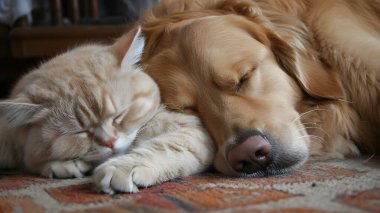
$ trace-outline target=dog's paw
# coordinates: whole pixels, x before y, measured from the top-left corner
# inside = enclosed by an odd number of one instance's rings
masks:
[[[158,172],[152,167],[145,165],[141,165],[141,163],[125,162],[109,161],[104,163],[95,169],[93,176],[93,180],[98,190],[109,194],[113,194],[117,192],[128,193],[135,193],[139,191],[137,187],[147,187],[158,183]]]
[[[42,171],[42,175],[46,177],[53,178],[80,178],[84,176],[84,174],[92,169],[91,165],[83,161],[79,160],[68,160],[66,161],[55,161],[47,163],[44,167]]]

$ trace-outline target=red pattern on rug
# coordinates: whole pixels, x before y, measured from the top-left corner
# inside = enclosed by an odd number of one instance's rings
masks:
[[[253,212],[281,213],[285,212],[300,213],[306,212],[310,213],[331,212],[380,212],[380,175],[379,164],[371,165],[361,159],[319,163],[309,163],[302,168],[292,174],[267,178],[235,178],[209,173],[176,180],[141,190],[135,194],[124,194],[108,195],[99,193],[94,190],[90,178],[62,180],[47,179],[18,173],[14,174],[1,174],[0,179],[0,213],[17,212],[63,212],[67,213],[82,212],[176,212],[217,212],[222,211],[246,213]]]

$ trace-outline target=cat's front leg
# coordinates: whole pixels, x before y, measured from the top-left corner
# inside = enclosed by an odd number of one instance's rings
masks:
[[[37,136],[43,135],[39,128],[35,128],[30,130],[29,136],[24,149],[25,154],[23,157],[23,162],[26,169],[31,172],[37,174],[50,178],[81,178],[94,167],[92,162],[81,159],[88,151],[90,146],[90,142],[84,138],[76,135],[62,135],[50,141]]]
[[[42,167],[41,174],[46,177],[51,178],[73,178],[71,177],[79,178],[84,177],[86,173],[90,171],[92,169],[92,165],[84,161],[77,159],[72,159],[74,160],[58,161],[54,161],[48,162]]]
[[[109,194],[113,194],[116,192],[124,192],[133,193],[138,192],[138,186],[145,187],[153,185],[159,182],[162,182],[166,180],[160,181],[159,173],[158,169],[158,165],[155,165],[147,159],[142,158],[142,159],[132,154],[132,155],[121,156],[104,163],[97,168],[94,172],[94,181],[96,185],[98,190],[102,191]]]
[[[214,154],[213,149],[203,144],[197,144],[195,140],[185,144],[176,143],[173,137],[173,141],[156,141],[148,146],[136,148],[130,153],[125,155],[116,157],[107,161],[96,168],[93,175],[93,179],[98,190],[102,191],[109,194],[113,194],[116,192],[122,192],[133,193],[138,192],[138,187],[146,187],[165,182],[177,178],[183,177],[202,172],[211,165]],[[153,139],[157,140],[158,138]]]
[[[201,125],[198,119],[184,115],[178,115],[173,118],[175,121],[173,124],[175,128],[167,131],[162,134],[144,141],[137,141],[137,145],[126,155],[116,157],[107,161],[96,168],[93,175],[93,179],[98,189],[106,193],[112,194],[116,192],[123,192],[134,193],[138,191],[138,187],[147,187],[177,178],[184,177],[201,172],[211,166],[215,153],[214,145],[211,139]],[[168,120],[168,116],[162,117]],[[159,122],[160,119],[151,122]],[[184,121],[187,125],[182,125]],[[179,124],[179,126],[174,125]]]

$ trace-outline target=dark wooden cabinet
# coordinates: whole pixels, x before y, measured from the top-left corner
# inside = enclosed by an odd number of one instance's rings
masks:
[[[27,22],[25,17],[20,18],[12,27],[4,25],[0,25],[0,98],[6,97],[15,81],[24,73],[37,66],[41,61],[52,57],[69,49],[84,43],[92,43],[96,42],[105,43],[111,43],[117,38],[129,30],[129,25],[125,23],[110,23],[102,22],[99,25],[97,21],[99,19],[98,8],[95,0],[84,0],[86,1],[70,0],[66,1],[62,0],[51,0],[51,24],[42,26],[36,26]],[[85,1],[85,9],[80,8]],[[85,18],[86,21],[80,20]]]

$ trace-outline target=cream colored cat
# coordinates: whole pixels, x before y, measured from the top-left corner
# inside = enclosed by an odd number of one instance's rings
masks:
[[[97,187],[106,193],[123,192],[137,192],[137,186],[148,186],[172,179],[200,172],[210,165],[213,158],[214,148],[211,140],[196,117],[167,111],[160,104],[159,91],[154,81],[136,65],[142,52],[144,41],[138,28],[123,36],[113,46],[93,45],[82,46],[54,58],[22,78],[16,85],[9,99],[0,102],[0,169],[23,169],[48,177],[66,178],[83,176],[95,166],[111,157],[115,157],[99,166],[94,173],[94,180]],[[129,147],[136,138],[133,147]]]

